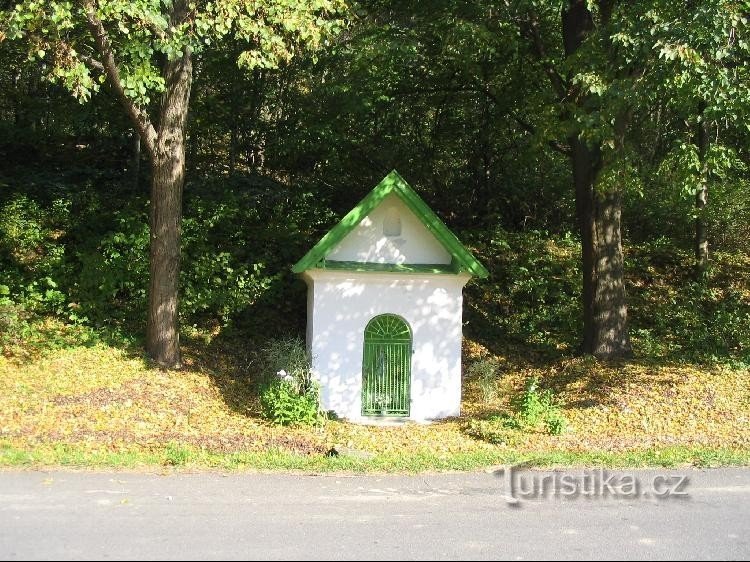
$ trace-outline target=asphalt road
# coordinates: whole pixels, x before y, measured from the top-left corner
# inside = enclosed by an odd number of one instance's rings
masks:
[[[706,471],[571,472],[515,472],[512,479],[491,473],[412,476],[327,476],[248,474],[175,474],[63,472],[0,472],[0,558],[4,560],[37,559],[366,559],[718,559],[747,559],[750,555],[750,469],[723,469]]]

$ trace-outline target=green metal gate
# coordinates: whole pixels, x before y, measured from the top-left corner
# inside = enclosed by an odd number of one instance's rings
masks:
[[[385,314],[373,318],[366,327],[364,337],[362,403],[362,416],[408,416],[410,412],[410,391],[412,340],[410,328],[404,320],[394,314]]]

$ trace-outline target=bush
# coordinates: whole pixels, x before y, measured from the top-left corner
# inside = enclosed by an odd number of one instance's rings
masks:
[[[272,340],[261,350],[261,365],[264,381],[260,396],[263,415],[274,423],[282,425],[314,425],[322,422],[324,418],[320,409],[320,389],[318,383],[312,378],[310,357],[306,350],[303,342],[296,337],[278,340]]]
[[[117,329],[133,335],[142,333],[147,304],[149,244],[148,201],[143,186],[133,187],[129,176],[93,167],[74,159],[64,165],[23,165],[8,177],[0,170],[0,284],[8,288],[8,297],[33,317],[53,315],[62,321]],[[295,330],[304,323],[304,285],[289,272],[289,267],[307,248],[310,240],[332,221],[331,211],[303,190],[253,176],[238,175],[234,177],[193,175],[186,189],[180,274],[180,324],[206,330],[232,325],[258,332],[272,326],[276,334]]]
[[[491,278],[481,283],[470,283],[466,288],[469,337],[491,344],[498,341],[514,342],[532,346],[541,350],[574,350],[582,327],[582,319],[578,296],[581,290],[579,243],[573,235],[555,236],[539,231],[512,233],[499,228],[481,237],[473,238],[468,232],[464,237],[478,248],[479,256],[492,273]]]
[[[549,434],[559,435],[565,430],[566,421],[550,389],[539,390],[539,378],[535,376],[527,380],[523,393],[513,401],[517,416],[526,428],[537,428],[542,423]]]
[[[523,432],[532,432],[543,428],[546,433],[552,435],[561,435],[567,427],[567,421],[559,407],[553,393],[549,390],[539,390],[539,378],[535,376],[527,381],[523,392],[512,399],[513,413],[492,416],[485,420],[470,420],[466,428],[466,432],[473,437],[492,443],[511,446],[517,444],[521,439]]]
[[[555,409],[548,413],[544,421],[545,427],[547,431],[550,435],[560,435],[565,432],[567,425],[567,421],[560,411]]]
[[[118,213],[113,230],[104,234],[99,238],[83,244],[83,248],[78,255],[80,271],[74,293],[84,312],[89,318],[99,324],[107,324],[114,320],[131,320],[130,315],[140,320],[146,308],[148,280],[148,257],[149,239],[148,220],[145,210],[139,211],[125,210]]]
[[[267,384],[262,391],[260,398],[264,417],[279,425],[317,425],[321,420],[319,410],[317,389],[300,394],[293,383],[285,379],[280,379]]]
[[[48,313],[59,314],[64,311],[66,296],[59,290],[57,280],[62,274],[62,263],[64,256],[64,248],[57,240],[60,216],[64,214],[64,204],[56,199],[49,209],[44,209],[36,202],[25,195],[11,194],[10,198],[0,205],[0,288],[0,297],[11,298],[30,313]]]
[[[466,375],[471,378],[476,378],[480,387],[484,402],[488,402],[497,397],[497,382],[498,364],[495,358],[490,357],[476,360],[470,364],[466,371]]]
[[[656,240],[632,250],[626,263],[628,276],[635,280],[629,294],[634,302],[629,311],[631,318],[633,342],[636,352],[655,357],[666,357],[703,363],[730,363],[742,367],[750,364],[750,294],[747,289],[750,276],[750,260],[741,254],[713,254],[710,267],[702,278],[697,279],[692,264],[692,254],[676,251],[668,240]]]

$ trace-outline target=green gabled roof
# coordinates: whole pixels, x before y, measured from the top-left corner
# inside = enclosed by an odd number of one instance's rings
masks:
[[[298,274],[313,268],[347,269],[363,271],[396,271],[411,272],[428,271],[446,273],[455,273],[464,272],[483,278],[488,276],[488,271],[457,238],[397,172],[393,170],[357,205],[335,226],[303,257],[293,266],[292,271]],[[452,257],[452,264],[448,266],[433,266],[378,264],[325,261],[326,255],[391,193],[397,195],[404,203],[443,246]]]

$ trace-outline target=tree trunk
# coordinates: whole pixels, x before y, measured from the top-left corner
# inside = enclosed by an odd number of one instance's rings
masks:
[[[611,359],[630,356],[631,349],[627,325],[627,314],[621,234],[621,193],[617,187],[600,188],[596,182],[603,165],[600,146],[590,146],[576,134],[569,139],[577,213],[582,245],[583,293],[582,300],[584,326],[581,352],[605,359]],[[566,57],[575,53],[593,28],[593,19],[585,0],[570,0],[568,7],[562,11],[563,37]],[[624,114],[617,120],[618,144],[623,145],[627,118]],[[609,15],[612,6],[607,4]]]
[[[630,356],[631,349],[627,325],[627,312],[621,234],[621,195],[617,189],[603,191],[595,185],[601,165],[598,148],[588,148],[583,140],[571,138],[573,174],[576,196],[576,207],[582,244],[583,289],[582,298],[584,326],[583,331],[582,352],[606,359]]]
[[[585,143],[576,136],[570,139],[575,194],[576,210],[581,238],[582,252],[582,266],[583,282],[582,293],[583,327],[582,350],[585,354],[593,352],[596,331],[594,310],[596,269],[595,250],[596,231],[594,217],[594,183],[599,161],[598,150],[592,151]]]
[[[152,157],[152,172],[150,222],[150,276],[146,350],[158,365],[169,368],[179,368],[181,364],[178,321],[178,299],[182,206],[182,196],[185,173],[185,132],[192,77],[192,63],[190,51],[186,51],[181,58],[165,63],[164,72],[166,86],[161,102],[158,134]]]
[[[141,154],[141,138],[139,132],[134,129],[132,133],[132,142],[131,165],[131,172],[132,186],[135,191],[137,191],[139,187],[140,172]]]
[[[705,103],[701,103],[700,108],[699,120],[697,124],[696,137],[697,150],[700,164],[700,183],[695,195],[695,235],[694,246],[696,265],[699,272],[704,271],[708,265],[709,255],[709,248],[705,223],[704,216],[708,198],[708,177],[707,165],[708,133],[703,112],[705,108]]]
[[[621,193],[616,189],[602,194],[595,189],[593,220],[596,239],[594,245],[595,274],[593,312],[594,336],[591,347],[585,351],[601,358],[611,359],[630,356],[632,352],[627,325],[627,309],[624,279],[624,264],[621,239]]]
[[[161,68],[164,85],[156,127],[151,120],[146,109],[136,104],[126,93],[116,60],[116,54],[104,25],[99,18],[95,0],[83,0],[82,4],[90,32],[94,40],[101,60],[97,62],[105,74],[148,152],[152,167],[150,210],[149,295],[146,336],[146,352],[160,365],[166,368],[179,368],[181,364],[178,323],[178,300],[182,206],[182,195],[185,173],[185,135],[192,80],[192,59],[189,47],[172,59],[166,59]],[[175,0],[168,5],[169,29],[173,30],[184,22],[190,11],[188,0]]]

